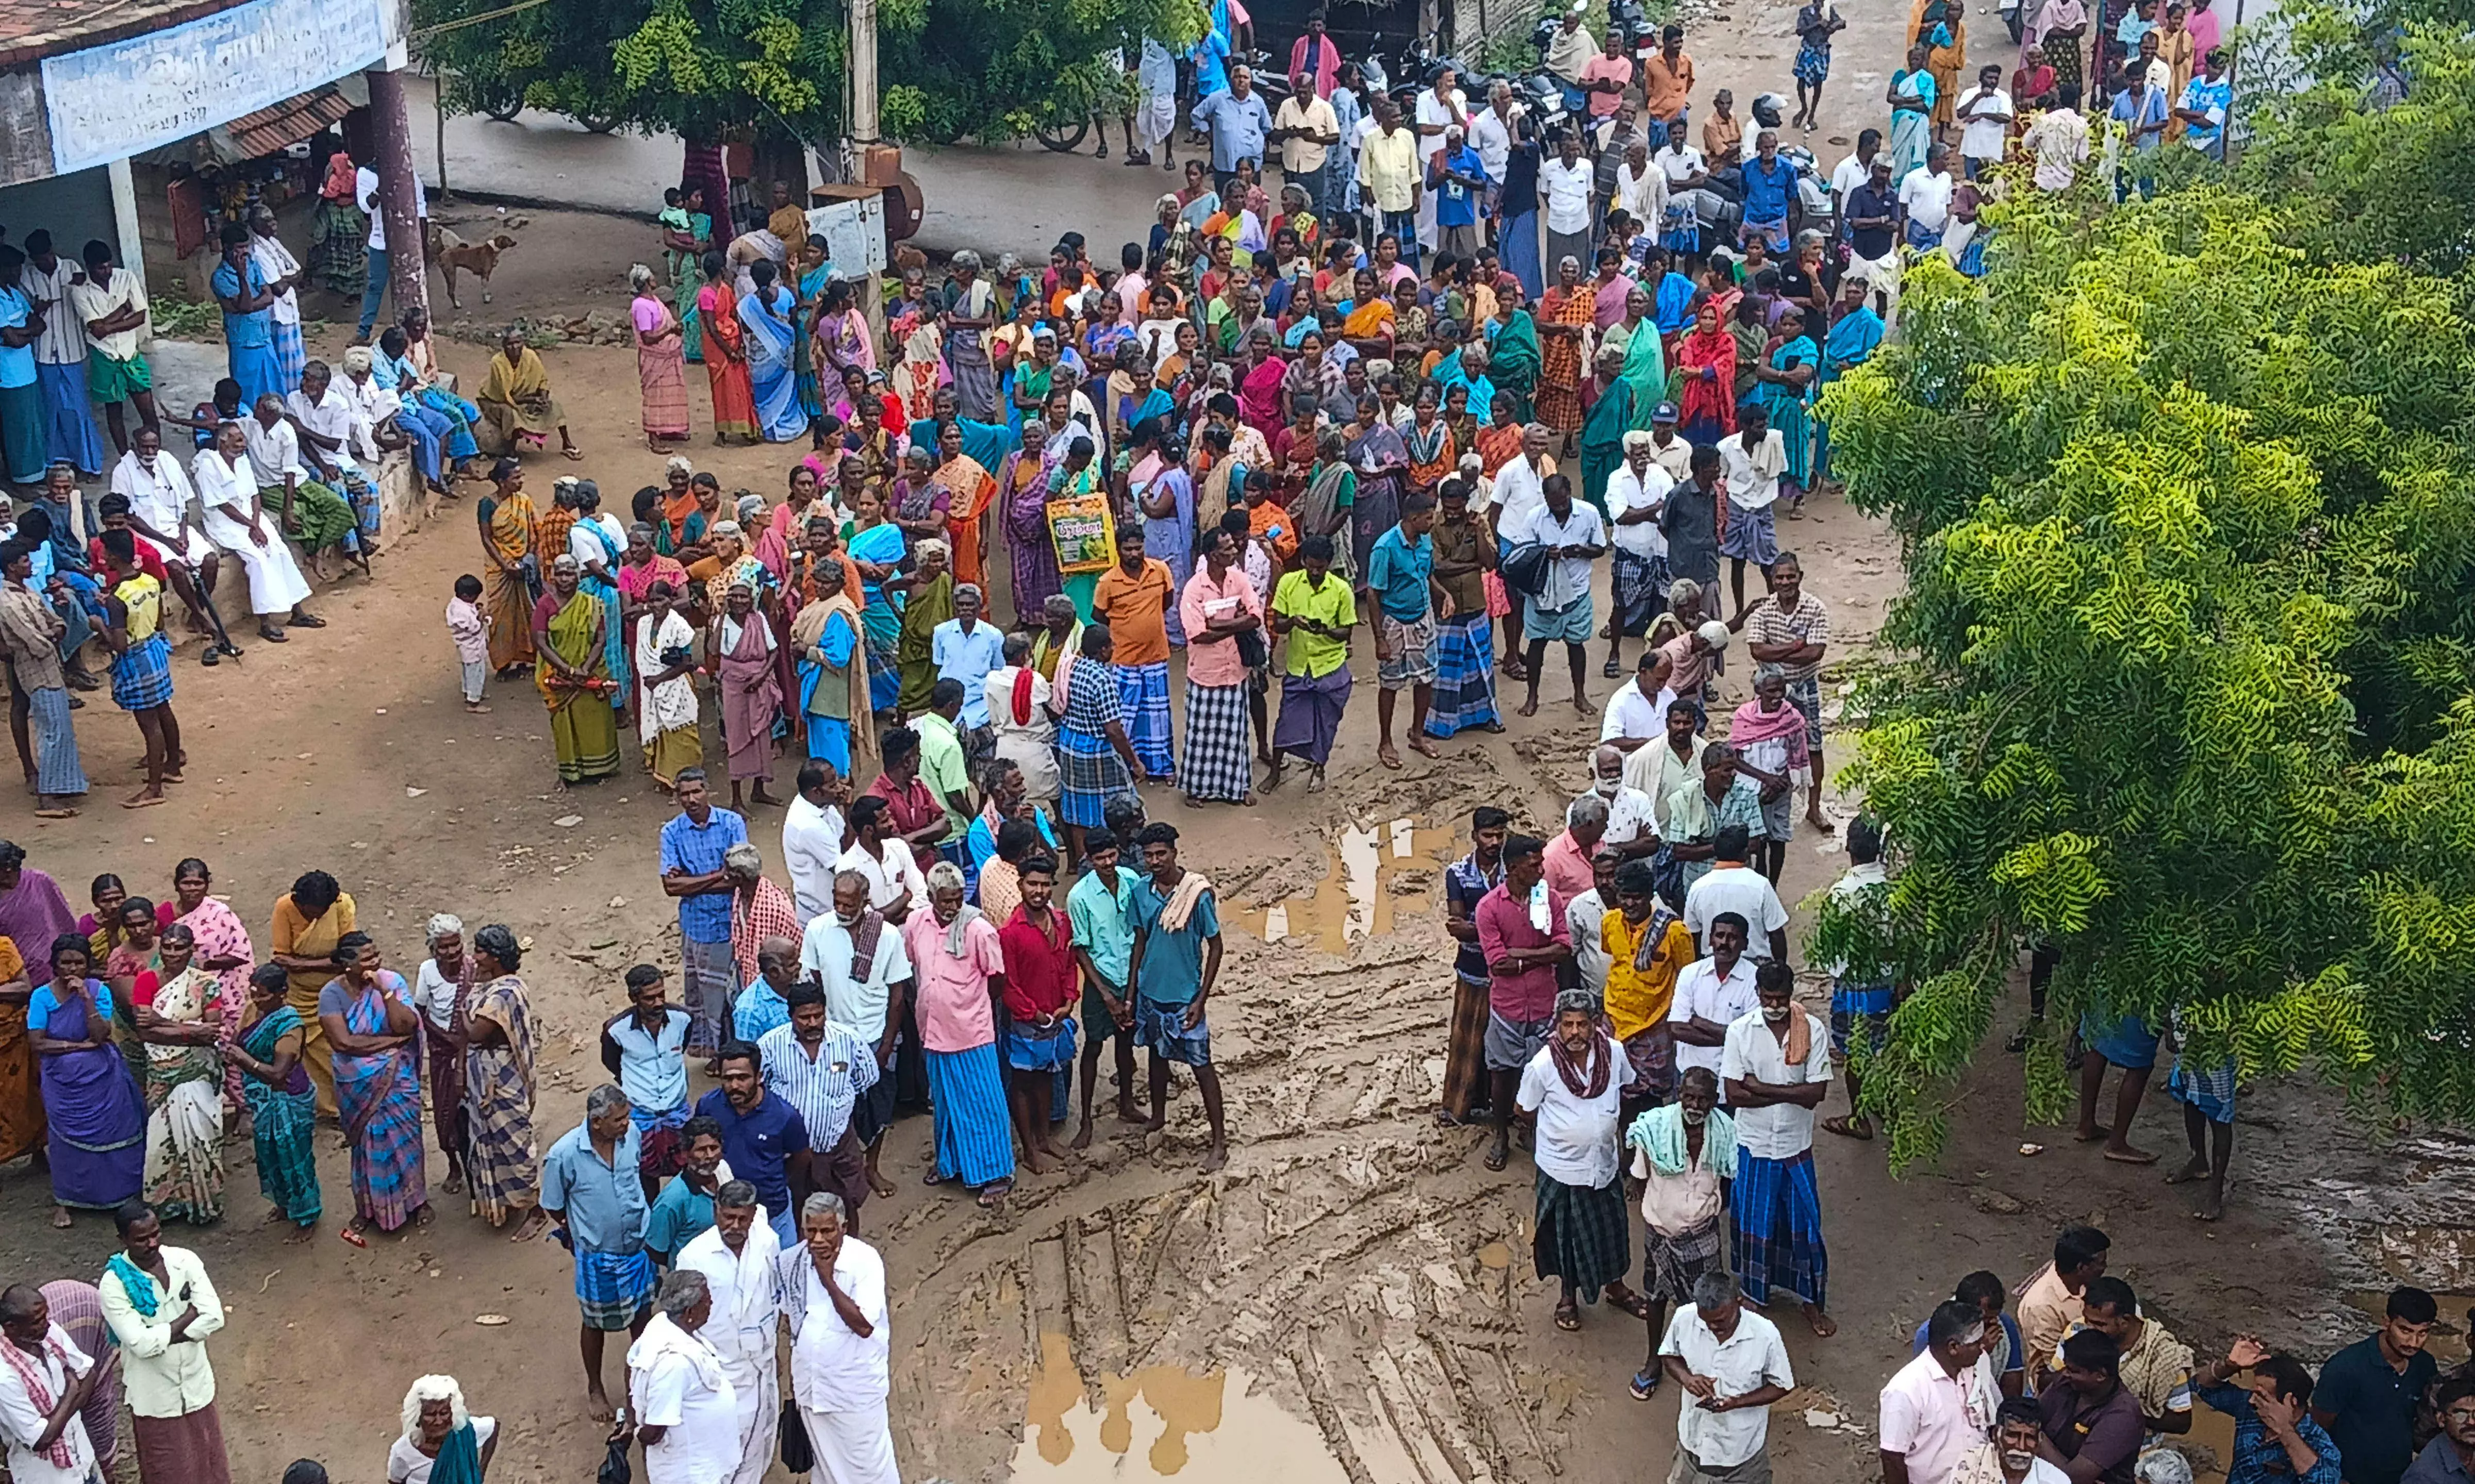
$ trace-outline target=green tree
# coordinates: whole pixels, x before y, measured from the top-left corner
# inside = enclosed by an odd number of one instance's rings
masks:
[[[424,54],[455,79],[450,97],[474,109],[518,94],[538,107],[641,127],[746,139],[796,153],[796,142],[831,143],[846,128],[847,11],[839,0],[549,0],[515,14],[435,31],[422,43]],[[990,141],[1020,136],[1046,120],[1086,114],[1096,101],[1115,113],[1128,82],[1105,58],[1149,35],[1180,46],[1200,34],[1204,17],[1198,0],[1072,0],[1063,6],[1023,0],[888,0],[878,11],[881,131],[894,141],[945,143],[968,137]],[[502,0],[414,0],[417,27],[445,27],[505,8]]]
[[[1999,212],[1995,272],[1977,283],[1923,264],[1902,292],[1902,336],[1826,397],[1834,452],[1856,504],[1891,522],[1909,577],[1853,708],[1866,723],[1848,780],[1886,824],[1899,867],[1878,916],[1826,903],[1810,957],[1889,971],[1912,988],[1864,1085],[1900,1164],[1937,1149],[1950,1090],[1985,1037],[2025,947],[2049,940],[2061,953],[2046,1034],[2031,1056],[2030,1104],[2049,1116],[2062,1091],[2057,1044],[2082,1009],[2181,1020],[2204,1054],[2231,1053],[2250,1077],[2309,1066],[2356,1094],[2414,1112],[2475,1113],[2475,630],[2463,598],[2475,575],[2475,513],[2463,493],[2470,454],[2460,412],[2475,389],[2475,329],[2453,309],[2454,286],[2394,263],[2324,265],[2285,243],[2287,214],[2259,198],[2210,186],[2115,210],[2085,197],[2020,201]]]

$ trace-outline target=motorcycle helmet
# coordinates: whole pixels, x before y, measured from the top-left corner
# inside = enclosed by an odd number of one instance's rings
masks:
[[[1777,129],[1780,126],[1785,115],[1786,99],[1775,92],[1764,92],[1756,97],[1752,104],[1752,115],[1759,128]]]

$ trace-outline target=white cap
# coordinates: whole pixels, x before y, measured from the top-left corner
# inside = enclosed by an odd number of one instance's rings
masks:
[[[1714,651],[1723,650],[1727,647],[1729,640],[1729,629],[1724,621],[1712,620],[1703,622],[1696,631],[1699,638]]]

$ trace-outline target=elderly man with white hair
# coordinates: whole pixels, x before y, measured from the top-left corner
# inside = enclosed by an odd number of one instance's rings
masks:
[[[593,1087],[585,1103],[585,1121],[557,1140],[543,1159],[539,1205],[576,1259],[575,1290],[581,1315],[580,1351],[588,1380],[588,1403],[597,1421],[611,1416],[601,1373],[606,1334],[622,1330],[642,1333],[653,1286],[653,1266],[645,1243],[650,1213],[640,1175],[640,1141],[631,1120],[629,1100],[616,1083]]]
[[[414,1381],[402,1400],[402,1433],[390,1447],[386,1473],[388,1484],[479,1484],[494,1455],[499,1430],[495,1417],[470,1415],[460,1385],[452,1375],[425,1375]]]
[[[1015,1166],[1013,1131],[997,1049],[993,1004],[1004,985],[1004,962],[995,925],[966,900],[962,871],[950,862],[938,862],[926,874],[930,912],[912,912],[902,929],[903,944],[914,970],[917,1020],[930,1084],[935,1131],[935,1165],[928,1183],[958,1181],[976,1193],[983,1207],[999,1208],[1012,1187]]]
[[[823,1484],[899,1484],[887,1401],[890,1386],[890,1326],[884,1261],[876,1249],[846,1233],[845,1209],[840,1197],[821,1191],[807,1198],[801,1208],[802,1246],[783,1253],[778,1267],[783,1308],[793,1339],[791,1373],[793,1391]]]
[[[723,1182],[714,1196],[714,1226],[688,1242],[675,1259],[677,1272],[696,1272],[705,1278],[712,1300],[711,1315],[698,1334],[714,1350],[730,1384],[735,1402],[739,1448],[735,1466],[711,1474],[698,1484],[760,1484],[775,1454],[779,1424],[780,1394],[775,1357],[780,1302],[780,1242],[761,1207],[753,1184],[734,1180]]]
[[[1630,1265],[1629,1226],[1617,1155],[1623,1091],[1633,1071],[1605,1030],[1598,997],[1585,990],[1564,990],[1555,999],[1555,1030],[1521,1073],[1517,1098],[1519,1109],[1536,1115],[1533,1155],[1536,1165],[1535,1249],[1538,1277],[1561,1283],[1554,1319],[1559,1330],[1579,1329],[1581,1303],[1595,1303],[1603,1290],[1611,1305],[1645,1320],[1649,1305],[1624,1280]]]
[[[716,1313],[715,1296],[704,1273],[682,1267],[665,1277],[656,1299],[657,1312],[627,1352],[629,1400],[634,1410],[633,1433],[644,1448],[646,1484],[715,1484],[731,1476],[741,1458],[739,1408],[734,1386],[715,1347],[702,1333]]]
[[[1665,1375],[1679,1385],[1678,1455],[1669,1484],[1767,1484],[1773,1475],[1767,1447],[1770,1408],[1795,1386],[1793,1370],[1777,1326],[1766,1317],[1744,1307],[1736,1279],[1728,1273],[1704,1273],[1694,1284],[1692,1305],[1677,1309],[1658,1347]]]
[[[326,625],[302,606],[311,591],[286,543],[263,506],[241,424],[228,420],[216,427],[214,445],[198,452],[191,467],[205,536],[239,562],[247,574],[251,612],[257,617],[259,637],[271,643],[286,642],[285,624],[317,629]]]

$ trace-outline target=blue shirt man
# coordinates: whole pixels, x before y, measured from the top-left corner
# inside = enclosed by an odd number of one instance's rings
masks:
[[[2231,82],[2221,74],[2193,77],[2187,85],[2177,106],[2183,111],[2203,116],[2205,122],[2185,121],[2184,141],[2192,148],[2218,160],[2224,159],[2224,123],[2231,106]]]
[[[2146,84],[2144,78],[2117,93],[2110,111],[2110,117],[2136,132],[2134,148],[2150,152],[2159,146],[2169,110],[2164,88]]]
[[[736,1177],[721,1155],[719,1129],[706,1120],[691,1119],[681,1132],[681,1144],[685,1156],[679,1178],[670,1180],[651,1204],[645,1240],[647,1248],[664,1267],[674,1266],[678,1253],[688,1242],[713,1226],[715,1199],[720,1184]]]
[[[1202,97],[1190,112],[1192,127],[1211,135],[1213,168],[1217,178],[1234,173],[1238,159],[1250,159],[1261,165],[1265,150],[1265,137],[1273,123],[1262,96],[1253,91],[1249,70],[1241,66],[1233,69],[1230,87]]]
[[[721,1128],[723,1156],[736,1178],[754,1185],[772,1229],[788,1248],[796,1242],[796,1226],[789,1193],[788,1162],[808,1157],[810,1138],[798,1110],[763,1086],[759,1052],[742,1042],[724,1049],[721,1086],[706,1093],[695,1107],[698,1116],[713,1118]]]
[[[37,378],[34,347],[36,337],[30,334],[23,345],[12,346],[0,342],[0,388],[12,388],[35,385]],[[21,288],[12,283],[0,288],[0,328],[27,329],[33,312],[33,301]],[[33,477],[39,477],[43,466],[38,458],[32,467]]]
[[[698,889],[679,896],[678,915],[684,938],[695,943],[727,943],[730,937],[731,888],[723,875],[723,856],[730,846],[748,840],[744,817],[729,810],[712,807],[707,801],[701,772],[694,779],[678,778],[676,796],[682,812],[665,824],[660,833],[660,865],[665,878],[686,877],[700,885]]]
[[[1139,969],[1139,993],[1144,1000],[1168,1007],[1189,1005],[1200,992],[1205,944],[1219,935],[1214,893],[1207,889],[1193,905],[1182,927],[1171,931],[1162,920],[1173,893],[1164,893],[1149,876],[1137,877],[1133,888],[1133,920],[1143,940],[1143,955]]]
[[[1405,513],[1402,522],[1379,537],[1370,548],[1365,588],[1385,617],[1400,624],[1414,625],[1431,611],[1430,586],[1434,563],[1432,537],[1424,529],[1433,517],[1423,510],[1415,515]],[[1413,523],[1420,527],[1413,534],[1410,529]]]
[[[1783,226],[1788,219],[1789,206],[1796,188],[1795,167],[1777,156],[1775,147],[1768,155],[1758,153],[1742,166],[1743,220],[1749,226]]]
[[[959,618],[942,622],[932,632],[932,655],[940,678],[953,678],[965,687],[961,722],[966,729],[979,729],[990,725],[983,685],[985,678],[1002,664],[1002,637],[998,629],[978,617],[979,605],[975,589],[969,601],[973,621],[968,629]],[[964,600],[963,590],[957,590],[958,607]]]
[[[624,1125],[611,1158],[604,1160],[593,1141],[593,1118],[588,1102],[588,1119],[557,1139],[543,1159],[540,1205],[566,1228],[576,1253],[625,1254],[642,1250],[649,1218],[649,1206],[638,1173],[639,1142],[632,1124]]]
[[[1427,184],[1434,196],[1436,219],[1438,227],[1467,227],[1476,225],[1480,201],[1488,182],[1483,161],[1478,151],[1463,142],[1438,152],[1430,164]],[[1458,128],[1447,129],[1448,136],[1458,139]]]
[[[2222,1382],[2193,1387],[2196,1396],[2209,1406],[2235,1419],[2233,1456],[2226,1468],[2226,1484],[2340,1484],[2340,1450],[2308,1410],[2298,1403],[2292,1427],[2297,1439],[2316,1456],[2308,1472],[2295,1472],[2291,1453],[2259,1417],[2253,1391]],[[2287,1357],[2276,1357],[2292,1366],[2308,1399],[2312,1389],[2310,1374]]]

